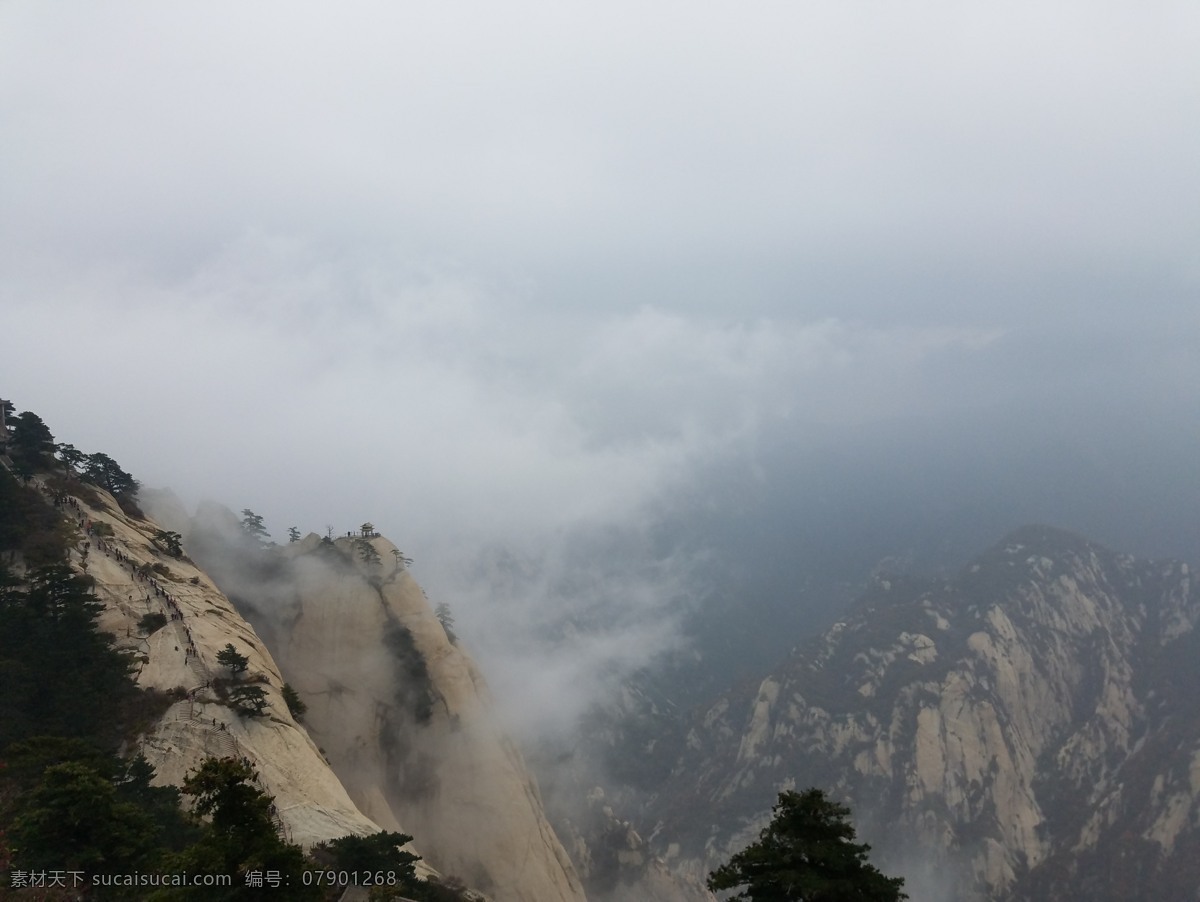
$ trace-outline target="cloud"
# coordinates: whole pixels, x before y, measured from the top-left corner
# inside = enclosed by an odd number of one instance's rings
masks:
[[[699,318],[650,307],[560,315],[520,295],[453,275],[389,270],[382,262],[320,256],[320,248],[254,234],[182,281],[164,281],[125,272],[86,281],[86,287],[53,285],[9,308],[16,331],[36,333],[53,310],[57,349],[85,373],[94,360],[90,425],[128,456],[140,455],[147,480],[182,483],[190,492],[284,495],[286,481],[301,481],[315,492],[305,507],[289,500],[286,515],[319,527],[323,504],[345,518],[337,484],[350,472],[377,498],[436,520],[439,506],[495,531],[506,521],[519,528],[628,516],[682,471],[743,441],[765,417],[862,417],[871,398],[883,403],[932,356],[984,347],[998,334],[972,328],[870,328],[828,319],[815,323]],[[64,407],[76,402],[82,386],[67,381],[38,388]],[[41,347],[26,344],[9,357],[21,372],[37,373]]]
[[[457,611],[460,630],[483,660],[514,723],[537,733],[561,729],[621,678],[681,645],[683,619],[704,595],[695,571],[709,549],[661,542],[654,532],[663,506],[717,462],[745,455],[772,422],[864,417],[862,405],[914,378],[929,358],[984,347],[996,336],[973,329],[872,329],[832,320],[808,323],[690,317],[650,307],[555,316],[520,294],[447,274],[389,269],[384,262],[328,257],[299,243],[252,234],[185,279],[171,282],[128,272],[108,274],[77,294],[67,285],[55,297],[56,353],[93,375],[85,385],[31,377],[25,386],[60,437],[88,450],[106,450],[149,485],[173,485],[193,502],[206,497],[261,513],[278,540],[287,526],[337,533],[370,519],[417,559],[417,576]],[[17,333],[34,333],[46,317],[44,304],[25,302],[9,309]],[[7,359],[17,372],[37,374],[43,348],[31,342],[15,347]]]
[[[22,177],[9,182],[6,239],[22,250],[58,247],[73,255],[134,255],[182,265],[246,227],[275,232],[296,229],[352,245],[385,240],[413,255],[517,273],[613,279],[634,295],[643,274],[703,293],[680,264],[711,277],[722,269],[892,252],[904,259],[1041,257],[1099,263],[1112,253],[1152,260],[1196,259],[1185,237],[1195,222],[1194,192],[1181,177],[1199,148],[1184,115],[1195,70],[1188,38],[1198,23],[1190,4],[1166,3],[1135,11],[1081,4],[964,11],[936,3],[896,10],[769,4],[756,10],[611,7],[568,11],[533,2],[499,10],[476,4],[423,12],[370,2],[338,6],[265,3],[254,8],[111,5],[102,13],[77,5],[69,17],[8,4],[4,81],[15,86],[6,105],[17,141],[6,142],[3,160]]]
[[[690,593],[688,568],[729,526],[675,548],[655,528],[700,497],[715,500],[708,523],[739,522],[756,503],[799,504],[802,484],[835,499],[882,481],[939,484],[923,467],[956,472],[973,493],[986,481],[1029,492],[1048,518],[1085,507],[1048,504],[1044,481],[1012,476],[1032,456],[1077,474],[1080,447],[1143,508],[1125,519],[1141,522],[1200,482],[1185,452],[1197,414],[1196,304],[1200,137],[1183,111],[1194,108],[1196,5],[1012,4],[989,11],[933,2],[894,8],[766,3],[754,9],[614,4],[587,10],[534,2],[413,7],[367,2],[344,4],[4,5],[0,10],[0,169],[1,391],[83,450],[105,450],[145,482],[259,511],[272,531],[342,529],[369,519],[416,558],[416,575],[459,605],[465,635],[475,612],[491,628],[490,591],[534,624],[564,604],[567,571],[593,572],[584,548],[615,532],[641,575],[621,592],[635,610],[666,612]],[[675,638],[625,616],[567,654],[551,642],[544,666],[581,681],[571,668],[648,658]],[[501,548],[533,569],[507,593],[478,568]],[[579,592],[591,611],[622,568],[608,565]],[[712,483],[733,473],[751,474],[758,496]]]

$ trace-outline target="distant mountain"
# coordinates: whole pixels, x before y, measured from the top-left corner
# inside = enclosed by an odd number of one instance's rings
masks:
[[[773,649],[800,640],[807,599],[852,586],[860,560],[796,584],[753,617],[735,603],[698,608],[693,647],[679,649],[660,671],[641,671],[595,711],[581,730],[532,753],[550,811],[515,745],[496,723],[484,678],[411,578],[405,556],[372,529],[272,546],[223,508],[207,508],[193,517],[170,499],[143,491],[108,458],[56,445],[36,416],[13,432],[2,473],[12,490],[0,502],[0,552],[12,574],[23,576],[54,553],[91,583],[101,627],[135,664],[137,683],[167,700],[135,743],[165,783],[177,783],[209,756],[242,758],[274,800],[273,821],[287,839],[303,846],[382,828],[412,833],[427,863],[503,901],[702,902],[706,874],[756,837],[781,789],[816,786],[848,804],[881,869],[904,875],[913,900],[1194,899],[1200,882],[1200,594],[1187,563],[1138,560],[1052,527],[1022,528],[950,577],[920,578],[876,567],[866,590],[838,621],[773,667],[758,638],[773,630]],[[229,643],[246,659],[241,677],[222,658]],[[126,477],[125,489],[96,482],[113,473]],[[261,711],[243,699],[256,688]],[[736,673],[749,680],[722,692]]]
[[[1136,560],[1060,530],[1034,526],[1016,531],[949,580],[878,576],[849,613],[822,636],[800,647],[761,682],[729,691],[691,721],[676,764],[643,812],[658,851],[682,872],[700,876],[757,836],[780,789],[816,785],[847,802],[883,870],[906,875],[910,896],[919,900],[1192,899],[1200,882],[1200,685],[1200,592],[1186,563]]]

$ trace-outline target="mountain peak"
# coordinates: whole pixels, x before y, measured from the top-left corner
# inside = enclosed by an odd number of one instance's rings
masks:
[[[1200,801],[1180,777],[1200,750],[1190,709],[1168,711],[1182,649],[1196,644],[1200,597],[1186,566],[1147,562],[1116,554],[1068,531],[1035,524],[1012,532],[949,581],[879,577],[845,618],[771,672],[758,686],[728,693],[698,716],[659,806],[652,811],[697,871],[710,867],[752,839],[767,820],[778,790],[816,784],[848,802],[884,864],[907,875],[914,899],[1020,898],[1032,886],[1038,899],[1071,895],[1062,875],[1099,867],[1120,887],[1118,859],[1101,856],[1131,824],[1152,840],[1136,865],[1156,889],[1146,897],[1179,898],[1179,859],[1169,853],[1200,840]],[[1161,796],[1145,795],[1156,779],[1167,788]],[[1154,729],[1160,741],[1142,741]]]
[[[1027,550],[1031,553],[1048,555],[1060,553],[1071,553],[1075,554],[1097,552],[1109,553],[1107,549],[1076,533],[1062,528],[1043,524],[1029,524],[1018,528],[1007,534],[989,553],[1000,551],[1011,553]]]

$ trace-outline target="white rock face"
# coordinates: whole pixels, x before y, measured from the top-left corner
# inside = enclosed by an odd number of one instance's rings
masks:
[[[360,812],[303,727],[293,720],[281,696],[283,681],[278,668],[258,635],[205,574],[187,559],[176,559],[164,554],[152,541],[158,527],[153,521],[128,518],[108,494],[100,492],[100,505],[80,504],[85,524],[111,530],[111,538],[93,537],[87,555],[73,554],[73,563],[95,578],[95,593],[106,604],[100,626],[117,637],[119,646],[135,651],[139,666],[136,679],[141,686],[191,695],[173,705],[140,748],[157,771],[157,784],[178,784],[208,756],[246,757],[258,771],[263,789],[273,797],[287,839],[306,846],[343,835],[377,833],[382,827]],[[232,644],[250,660],[246,675],[264,690],[270,704],[265,717],[241,717],[221,701],[208,683],[229,673],[215,659],[225,644]],[[136,625],[145,614],[166,614],[167,625],[144,638]],[[142,579],[133,572],[145,564],[158,565],[167,570]]]
[[[369,540],[385,562],[379,573],[356,559],[357,550],[343,539],[338,550],[314,537],[272,552],[300,578],[287,584],[288,610],[264,605],[262,613],[283,658],[289,679],[310,707],[303,726],[291,716],[281,694],[284,678],[265,642],[206,574],[186,558],[172,559],[153,544],[157,523],[126,517],[111,498],[101,492],[102,504],[80,509],[86,523],[112,533],[107,539],[94,538],[86,558],[77,554],[74,561],[96,579],[96,594],[107,606],[100,625],[138,656],[138,684],[181,694],[141,746],[162,784],[177,784],[208,755],[247,758],[259,772],[262,789],[274,796],[280,824],[288,840],[307,846],[341,836],[395,830],[419,837],[418,852],[440,871],[486,891],[497,902],[585,902],[581,886],[563,848],[543,816],[538,790],[514,745],[492,721],[487,689],[471,660],[450,642],[421,592],[381,537]],[[243,679],[263,688],[269,703],[265,718],[239,716],[219,698],[212,681],[231,676],[215,657],[229,643],[250,661]],[[165,614],[167,626],[141,637],[136,624],[147,613]],[[134,573],[145,563],[166,569],[145,579]]]
[[[451,642],[418,585],[412,580],[391,543],[378,536],[327,543],[312,535],[279,551],[288,558],[288,597],[262,603],[254,616],[274,648],[286,676],[309,707],[304,722],[359,808],[384,828],[410,833],[427,861],[443,874],[457,877],[500,902],[583,902],[583,889],[565,851],[544,816],[538,790],[515,746],[493,720],[487,687],[471,659]],[[380,557],[377,565],[361,560],[366,541]]]
[[[1130,898],[1155,878],[1162,899],[1195,882],[1189,867],[1200,839],[1200,743],[1195,738],[1194,683],[1200,601],[1185,565],[1133,561],[1054,530],[1031,527],[948,583],[929,583],[906,590],[881,584],[857,612],[767,677],[755,693],[729,694],[698,720],[671,783],[662,792],[672,811],[689,810],[678,798],[691,797],[699,818],[661,823],[662,834],[682,842],[681,867],[700,875],[750,841],[767,821],[779,789],[815,784],[850,804],[883,866],[917,875],[909,894],[927,899],[1064,898],[1064,891],[1099,899]]]

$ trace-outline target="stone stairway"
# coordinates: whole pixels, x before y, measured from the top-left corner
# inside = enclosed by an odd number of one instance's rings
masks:
[[[197,656],[193,655],[187,657],[187,665],[189,669],[196,677],[198,681],[198,685],[203,686],[209,681],[208,671]]]
[[[182,700],[171,705],[164,714],[160,722],[165,723],[179,723],[193,721],[195,720],[192,713],[192,703],[188,700]]]
[[[197,681],[196,686],[202,686],[210,680],[210,675],[206,667],[197,655],[186,655],[186,665]],[[179,648],[188,649],[188,639],[186,630],[181,621],[172,621]]]
[[[205,719],[196,715],[195,707],[191,701],[185,700],[174,704],[167,710],[162,719],[161,723],[186,723],[194,726],[202,731],[204,749],[207,755],[218,758],[230,758],[241,760],[243,756],[236,739],[229,731],[213,725],[211,719]],[[272,805],[270,815],[271,821],[276,831],[285,841],[290,842],[290,832],[276,807]],[[260,776],[256,774],[254,781],[255,786],[269,796],[270,792]]]
[[[196,708],[191,701],[185,700],[173,704],[164,715],[161,722],[166,723],[188,723],[202,731],[205,751],[217,758],[239,758],[240,754],[237,742],[232,734],[218,725],[214,725],[211,718],[201,718],[196,712]]]
[[[205,738],[205,749],[218,758],[238,758],[238,752],[237,742],[228,731],[205,724],[207,734]]]
[[[270,819],[278,835],[287,842],[290,842],[290,833],[285,823],[281,817],[278,809],[273,802],[270,809]],[[263,794],[273,798],[268,788],[265,784],[260,774],[255,773],[254,784]]]

